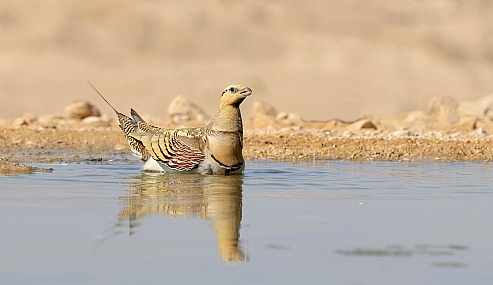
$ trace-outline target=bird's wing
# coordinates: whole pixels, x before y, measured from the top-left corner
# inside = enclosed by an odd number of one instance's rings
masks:
[[[203,161],[205,157],[203,150],[204,146],[204,130],[201,128],[195,128],[191,129],[170,129],[160,132],[153,133],[143,132],[135,132],[128,135],[130,137],[142,143],[146,150],[155,160],[163,163],[169,167],[170,169],[182,171],[191,170],[198,167],[199,163]]]

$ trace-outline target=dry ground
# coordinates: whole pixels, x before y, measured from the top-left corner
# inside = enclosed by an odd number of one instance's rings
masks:
[[[458,132],[447,134],[440,132],[433,132],[396,137],[390,132],[374,130],[321,132],[317,130],[297,130],[297,128],[287,128],[282,130],[262,129],[255,129],[245,132],[244,157],[255,159],[265,159],[294,161],[320,159],[369,160],[392,161],[489,161],[493,159],[492,139],[485,135],[466,134]],[[129,152],[128,146],[119,129],[115,126],[110,127],[86,129],[33,129],[28,127],[0,128],[0,154],[12,161],[29,161],[50,162],[55,158],[67,161],[77,160],[84,156],[93,158],[98,157],[107,157],[112,154]],[[66,153],[61,159],[59,153]]]

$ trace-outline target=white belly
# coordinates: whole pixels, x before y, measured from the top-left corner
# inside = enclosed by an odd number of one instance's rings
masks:
[[[141,168],[141,171],[147,172],[151,172],[172,173],[198,173],[198,169],[194,169],[189,171],[181,171],[172,169],[163,163],[159,161],[154,160],[151,156]]]
[[[141,171],[148,172],[173,173],[189,173],[212,174],[225,174],[225,169],[220,166],[217,162],[212,159],[207,159],[199,164],[198,168],[192,170],[186,171],[182,171],[174,170],[170,168],[166,165],[161,162],[157,161],[150,157],[141,168]],[[242,174],[244,168],[244,164],[241,168],[233,172],[229,172],[229,174]]]

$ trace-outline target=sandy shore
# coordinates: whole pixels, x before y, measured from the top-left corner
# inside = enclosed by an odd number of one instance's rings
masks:
[[[343,131],[332,131],[310,130],[294,128],[285,128],[281,130],[269,129],[254,129],[245,131],[244,157],[252,159],[268,159],[286,161],[298,161],[318,159],[338,159],[358,161],[365,160],[396,161],[489,161],[493,159],[492,139],[485,135],[456,132],[452,133],[434,132],[419,134],[411,134],[407,132],[392,132],[375,130]],[[106,127],[70,129],[16,127],[0,128],[0,154],[11,161],[30,162],[76,161],[86,159],[94,159],[129,153],[126,142],[117,126]]]
[[[493,96],[487,96],[478,101],[459,103],[450,97],[438,97],[430,101],[428,112],[416,111],[393,117],[379,117],[371,116],[352,122],[346,122],[339,120],[317,121],[305,121],[296,113],[277,112],[273,106],[259,101],[254,102],[252,110],[253,117],[244,120],[244,156],[248,159],[267,159],[283,161],[296,161],[338,159],[357,161],[375,160],[382,161],[482,161],[487,162],[493,160],[492,136],[493,130],[493,114],[489,111],[493,105]],[[53,162],[60,161],[69,162],[85,160],[102,160],[129,157],[129,147],[116,123],[116,119],[100,113],[92,104],[88,103],[67,107],[64,115],[37,116],[28,115],[8,121],[0,119],[0,155],[4,161],[19,162]],[[209,119],[196,105],[181,96],[170,104],[167,117],[163,119],[143,118],[151,124],[167,128],[178,128],[205,125]]]

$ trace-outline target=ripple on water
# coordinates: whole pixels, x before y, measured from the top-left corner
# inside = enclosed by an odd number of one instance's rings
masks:
[[[10,262],[2,265],[2,280],[47,280],[55,282],[73,270],[95,282],[124,284],[165,282],[172,283],[224,283],[275,284],[326,283],[327,279],[337,284],[364,283],[368,280],[378,280],[378,284],[461,283],[487,284],[481,281],[490,280],[493,229],[485,224],[487,217],[493,216],[491,182],[492,165],[480,163],[432,163],[315,161],[295,163],[264,161],[248,161],[244,176],[165,175],[139,173],[140,165],[135,163],[103,161],[62,164],[32,164],[55,169],[50,173],[40,173],[11,177],[1,177],[0,192],[2,199],[2,257]],[[239,265],[234,267],[224,267],[224,263]],[[83,282],[75,277],[69,282]]]

